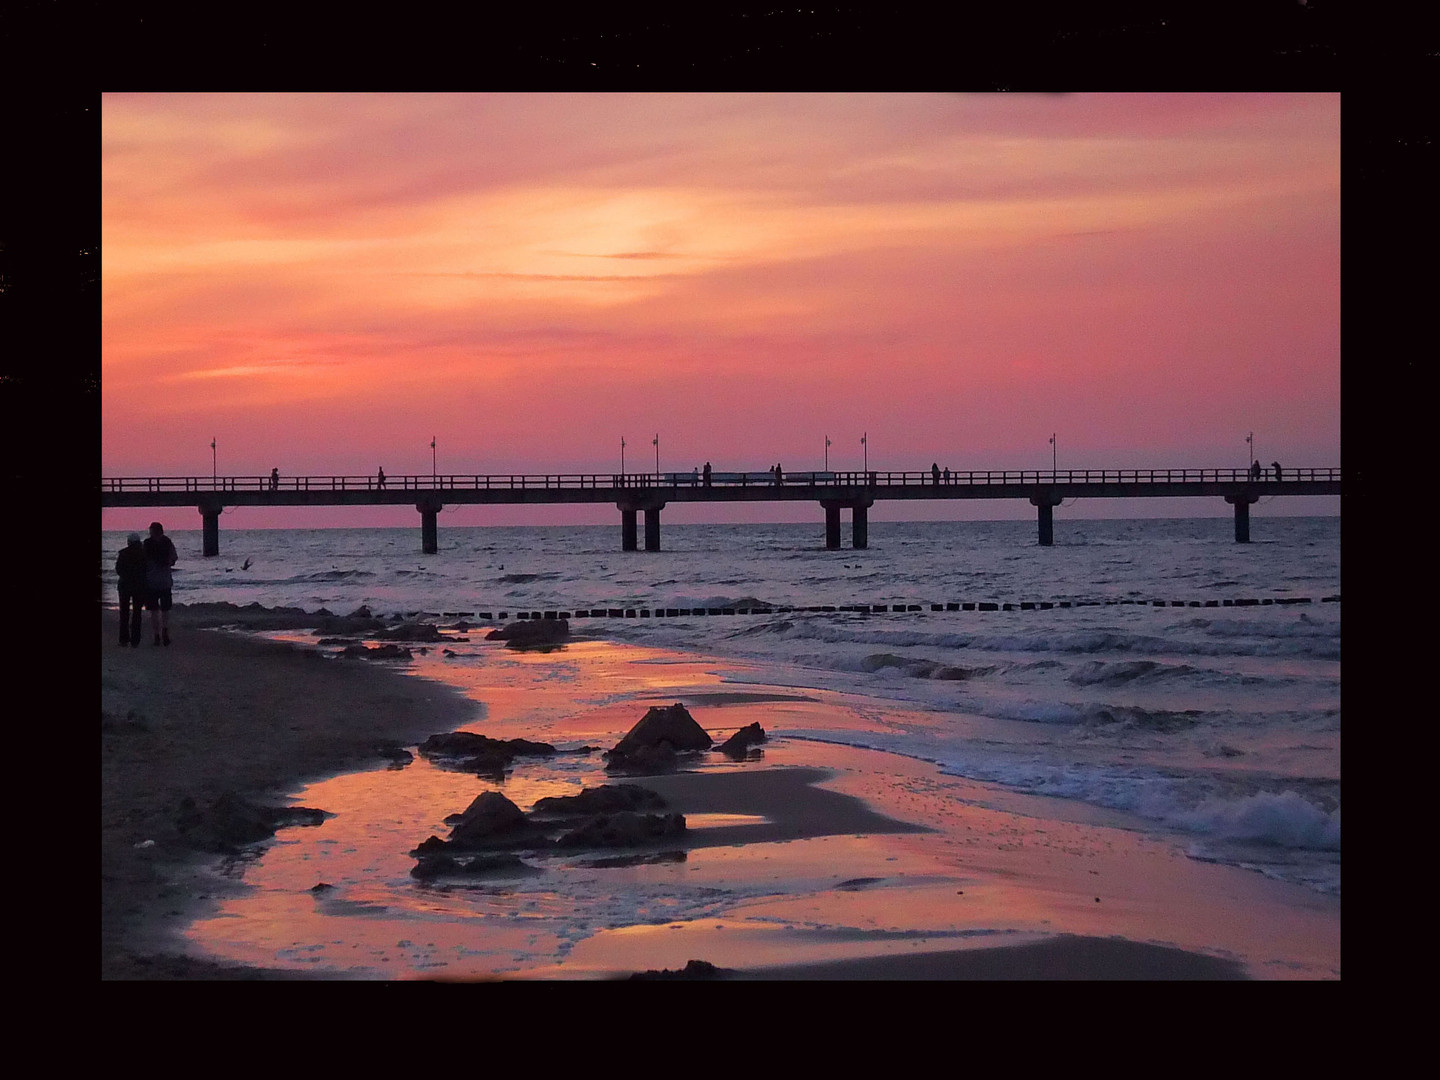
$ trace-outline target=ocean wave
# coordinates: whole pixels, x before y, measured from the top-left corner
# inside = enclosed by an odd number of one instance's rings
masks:
[[[1340,806],[1329,809],[1291,789],[1253,792],[1240,795],[1213,793],[1212,781],[1200,776],[1164,776],[1142,769],[1122,770],[1075,765],[1045,765],[1038,762],[998,759],[969,762],[940,762],[943,772],[1002,784],[1037,794],[1069,798],[1130,813],[1203,838],[1208,843],[1256,844],[1295,851],[1340,852]]]
[[[993,651],[1010,652],[1110,653],[1142,651],[1162,653],[1172,651],[1175,643],[1163,638],[1116,629],[1101,628],[1064,632],[977,635],[972,639],[975,647]]]
[[[284,579],[282,583],[330,582],[339,581],[351,581],[377,577],[374,572],[363,570],[351,570],[331,569],[324,571],[317,571]]]
[[[1205,710],[1179,710],[1157,709],[1100,702],[1071,703],[1067,702],[1033,700],[1022,702],[993,701],[983,706],[983,711],[994,718],[1032,723],[1096,728],[1103,727],[1126,728],[1158,733],[1186,730],[1204,722],[1209,715]]]
[[[1110,662],[1096,660],[1087,662],[1067,675],[1067,680],[1077,685],[1119,686],[1136,682],[1153,682],[1168,678],[1189,676],[1196,673],[1196,669],[1188,665],[1169,665],[1149,660]]]
[[[864,615],[855,620],[830,616],[825,618],[798,618],[784,617],[753,624],[738,630],[732,637],[771,637],[799,641],[817,641],[833,644],[882,645],[898,648],[922,646],[949,649],[968,648],[975,640],[975,634],[963,633],[889,629],[868,622]]]
[[[1194,709],[1184,710],[1153,709],[1131,706],[1095,703],[1088,703],[1080,708],[1083,725],[1092,726],[1109,726],[1114,725],[1152,732],[1170,732],[1188,729],[1203,721],[1208,715],[1207,711]]]
[[[875,653],[867,656],[860,661],[860,670],[870,672],[888,669],[897,669],[910,676],[919,678],[958,681],[970,678],[979,673],[970,669],[914,657],[903,657],[890,653]]]
[[[1208,636],[1187,636],[1185,627],[1177,626],[1175,633],[1166,636],[1107,628],[1052,632],[1047,634],[1018,634],[976,635],[968,642],[974,648],[1005,652],[1051,652],[1071,654],[1100,653],[1140,653],[1159,656],[1231,657],[1244,656],[1331,660],[1340,660],[1339,632],[1283,634],[1253,630],[1249,633],[1220,633],[1214,641]]]
[[[1211,798],[1192,810],[1170,816],[1169,822],[1188,831],[1202,833],[1215,839],[1265,844],[1286,848],[1339,852],[1341,813],[1339,806],[1328,811],[1293,791],[1286,790],[1277,793],[1261,792],[1235,799]]]
[[[700,608],[711,610],[767,608],[773,606],[768,602],[748,595],[739,597],[724,595],[712,595],[703,597],[693,596],[682,596],[673,598],[673,602],[659,606],[695,609]]]

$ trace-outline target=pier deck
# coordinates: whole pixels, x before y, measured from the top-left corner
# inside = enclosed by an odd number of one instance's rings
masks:
[[[1037,508],[1040,545],[1053,544],[1053,509],[1068,499],[1086,498],[1219,497],[1234,506],[1236,542],[1249,542],[1249,506],[1265,496],[1341,495],[1340,468],[1267,469],[1257,477],[1245,469],[1182,469],[967,471],[962,472],[824,471],[774,474],[770,472],[551,474],[352,476],[249,476],[101,478],[101,507],[195,506],[203,519],[205,555],[218,555],[218,519],[226,506],[360,506],[413,504],[422,517],[422,547],[427,554],[437,551],[436,516],[447,505],[581,504],[612,503],[621,511],[623,550],[637,550],[637,513],[645,514],[645,550],[659,550],[659,513],[668,503],[812,501],[825,509],[827,547],[840,548],[840,510],[851,510],[854,548],[868,546],[867,509],[880,500],[1025,499]]]

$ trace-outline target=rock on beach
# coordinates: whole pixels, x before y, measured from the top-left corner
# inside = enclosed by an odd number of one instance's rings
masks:
[[[567,619],[536,619],[509,623],[503,628],[494,630],[486,635],[486,640],[503,640],[509,648],[518,648],[549,646],[561,644],[569,638],[569,624]]]
[[[744,758],[753,750],[768,739],[760,723],[754,722],[738,730],[719,747],[720,751],[729,757],[739,760]]]

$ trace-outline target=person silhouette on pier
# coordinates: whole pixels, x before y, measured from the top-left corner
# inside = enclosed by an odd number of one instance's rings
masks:
[[[781,486],[783,483],[783,472],[780,464],[778,462],[774,467],[775,486]]]
[[[939,486],[940,482],[940,470],[937,463],[932,462],[931,473],[934,486]]]
[[[951,476],[951,471],[947,466],[943,471],[943,478],[944,484],[948,486],[950,484]]]
[[[118,581],[120,612],[119,642],[121,646],[138,647],[141,634],[142,614],[146,596],[146,558],[140,534],[132,531],[127,538],[127,546],[119,552],[115,565]]]
[[[707,461],[703,468],[702,474],[704,487],[709,488],[712,483],[712,470],[711,463]]]
[[[1260,463],[1256,461],[1251,464],[1250,474],[1251,479],[1257,481],[1261,478],[1262,470]]]
[[[279,478],[278,467],[277,468],[273,468],[270,477],[270,490],[274,491],[278,489]]]
[[[386,486],[386,478],[382,467],[377,470],[377,487],[383,490]]]
[[[1282,480],[1282,472],[1280,463],[1277,460],[1271,463],[1275,473],[1275,479],[1277,482]]]
[[[172,606],[172,568],[179,558],[172,541],[164,534],[162,523],[152,522],[149,528],[149,535],[142,544],[145,560],[145,606],[150,612],[155,645],[169,646],[171,642],[168,630],[169,612]]]

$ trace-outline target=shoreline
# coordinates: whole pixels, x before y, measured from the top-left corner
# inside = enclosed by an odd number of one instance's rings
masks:
[[[226,888],[212,871],[221,856],[196,850],[185,842],[176,821],[187,798],[204,807],[227,792],[280,803],[279,794],[313,779],[380,761],[380,747],[412,744],[437,730],[451,730],[476,715],[477,705],[449,687],[358,664],[341,670],[308,658],[303,649],[209,628],[236,619],[178,605],[171,613],[172,646],[118,646],[118,610],[101,607],[101,733],[102,979],[292,978],[296,975],[215,963],[177,954],[173,935]]]
[[[121,649],[115,641],[118,614],[102,607],[102,979],[338,979],[340,975],[229,963],[185,955],[175,933],[216,905],[228,886],[213,873],[218,857],[188,850],[174,823],[177,805],[187,795],[200,803],[229,791],[258,798],[381,761],[383,745],[407,745],[474,720],[484,709],[456,688],[363,662],[330,664],[301,647],[201,627],[242,623],[245,631],[313,626],[314,616],[221,606],[202,605],[172,612],[173,647]],[[1149,888],[1109,878],[1125,861],[1089,851],[1087,867],[1034,880],[1076,909],[1066,921],[1032,920],[1028,932],[1003,935],[1005,943],[966,930],[830,936],[792,929],[745,938],[757,926],[854,925],[855,903],[897,903],[924,922],[937,904],[956,906],[954,883],[917,887],[899,870],[900,888],[871,890],[863,868],[820,894],[785,894],[749,905],[726,937],[699,923],[598,932],[578,944],[565,967],[519,972],[506,979],[616,978],[623,972],[678,971],[690,959],[704,959],[732,979],[1230,979],[1251,977],[1239,959],[1174,947],[1161,932],[1139,941],[1108,931],[1103,917],[1078,905],[1078,890],[1095,891],[1095,881],[1073,876],[1104,868],[1107,886],[1125,890],[1106,913],[1133,908]],[[756,851],[796,850],[822,842],[839,869],[900,857],[902,865],[922,865],[907,844],[925,847],[927,860],[946,843],[975,843],[966,830],[992,834],[968,855],[967,902],[982,921],[1030,901],[1032,893],[1016,893],[1006,878],[1037,874],[1036,854],[1013,851],[1001,835],[1016,832],[1014,815],[962,806],[928,820],[923,809],[895,812],[892,775],[877,776],[875,753],[800,742],[768,752],[763,767],[643,777],[682,813],[763,816],[767,822],[698,830],[689,846],[729,860],[734,874],[756,874]],[[1186,875],[1164,898],[1169,904],[1199,883],[1245,881],[1181,859],[1161,866]],[[774,695],[710,695],[728,715],[756,708]],[[1080,844],[1081,827],[1043,820],[1057,847]],[[822,918],[795,913],[818,903]],[[1121,854],[1160,860],[1137,847]],[[913,783],[928,767],[913,762]]]

